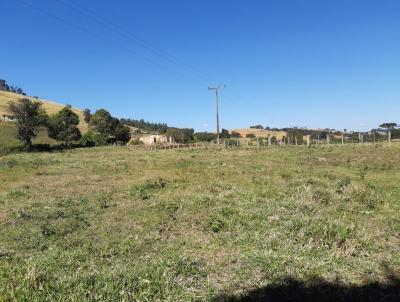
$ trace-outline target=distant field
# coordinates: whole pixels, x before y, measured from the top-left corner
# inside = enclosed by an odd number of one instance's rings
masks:
[[[278,140],[280,140],[288,134],[284,131],[277,131],[261,129],[247,128],[240,128],[236,129],[231,129],[230,132],[236,132],[240,134],[242,138],[246,138],[246,135],[251,134],[253,134],[255,137],[266,138],[269,136],[271,137],[275,136]]]
[[[24,97],[24,96],[10,92],[0,91],[0,118],[3,114],[7,114],[7,109],[8,102],[16,101]],[[43,103],[43,107],[49,115],[55,114],[62,109],[65,105],[46,100],[37,99]],[[79,116],[80,122],[78,126],[82,132],[86,132],[88,127],[84,120],[83,112],[79,109],[73,108],[73,111]],[[29,99],[37,100],[33,98]]]
[[[0,157],[0,301],[243,301],[257,301],[273,295],[285,296],[287,301],[295,301],[301,295],[313,295],[321,301],[349,301],[348,296],[360,301],[398,301],[398,293],[400,265],[400,144],[378,146],[275,147],[261,150],[193,150],[147,152],[119,147],[80,149],[59,153],[20,153]]]

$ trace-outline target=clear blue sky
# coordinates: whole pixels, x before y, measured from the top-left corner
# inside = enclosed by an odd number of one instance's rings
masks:
[[[1,42],[0,47],[0,77],[23,88],[27,93],[82,108],[107,108],[114,116],[137,118],[153,121],[166,122],[171,125],[213,131],[215,122],[215,106],[213,94],[206,89],[209,84],[220,83],[228,85],[221,95],[221,124],[223,128],[245,127],[254,124],[277,127],[291,126],[326,127],[341,129],[367,130],[385,121],[400,121],[400,0],[378,0],[197,0],[115,0],[111,1],[85,0],[1,0],[0,7]]]

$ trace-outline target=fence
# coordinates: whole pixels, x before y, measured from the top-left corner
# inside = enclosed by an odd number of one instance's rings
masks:
[[[387,143],[386,141],[356,141],[354,140],[350,141],[332,140],[328,141],[316,140],[305,142],[302,144],[288,144],[284,142],[279,142],[273,143],[270,141],[255,140],[251,141],[244,141],[232,140],[223,140],[219,146],[215,143],[207,143],[205,142],[199,143],[177,144],[179,143],[169,144],[139,145],[131,146],[128,148],[135,149],[146,150],[150,151],[165,150],[185,150],[208,149],[220,149],[218,150],[227,149],[263,149],[281,147],[300,147],[323,146],[335,146],[354,145],[365,146],[369,145]],[[400,140],[392,140],[393,143]]]

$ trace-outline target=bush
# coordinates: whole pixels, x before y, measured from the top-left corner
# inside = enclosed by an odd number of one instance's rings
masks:
[[[350,177],[346,177],[342,179],[337,183],[336,190],[336,192],[340,194],[343,193],[344,189],[350,185],[351,184],[351,180]]]
[[[221,231],[222,230],[224,226],[224,222],[221,219],[217,218],[213,218],[215,219],[211,219],[211,221],[209,223],[210,228],[213,233],[217,233]]]
[[[108,135],[106,134],[101,134],[101,133],[89,130],[88,132],[84,134],[78,142],[81,145],[85,147],[90,147],[107,145],[108,141]]]
[[[128,143],[131,145],[143,145],[144,143],[138,139],[133,139],[135,140],[132,140]]]

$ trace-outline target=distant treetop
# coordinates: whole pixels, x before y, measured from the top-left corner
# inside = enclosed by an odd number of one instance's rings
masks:
[[[20,88],[16,86],[10,85],[7,84],[6,80],[2,79],[0,79],[0,91],[6,91],[15,93],[26,96],[26,93]]]

